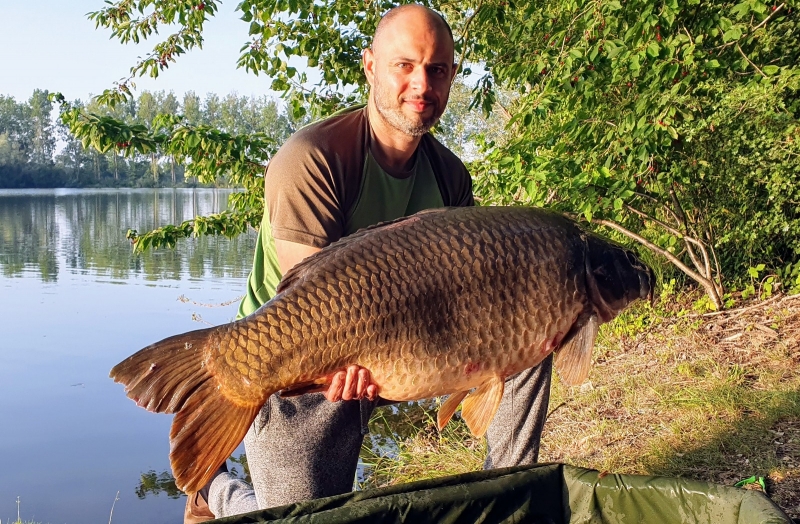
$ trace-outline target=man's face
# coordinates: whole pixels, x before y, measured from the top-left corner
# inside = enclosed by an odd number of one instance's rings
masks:
[[[405,13],[392,20],[390,25],[381,33],[380,40],[364,53],[364,64],[367,78],[371,85],[371,95],[378,113],[391,128],[413,137],[422,136],[436,123],[444,111],[448,100],[451,83],[455,73],[452,41],[445,29],[416,13]]]

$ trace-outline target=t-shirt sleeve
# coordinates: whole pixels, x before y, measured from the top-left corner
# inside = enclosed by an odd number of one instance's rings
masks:
[[[302,130],[293,136],[283,145],[270,162],[265,175],[265,203],[274,238],[322,248],[342,237],[344,231],[345,217],[330,162],[314,144],[309,134]]]

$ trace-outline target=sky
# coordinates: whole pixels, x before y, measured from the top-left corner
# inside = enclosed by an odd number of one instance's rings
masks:
[[[85,100],[113,86],[113,82],[128,76],[130,67],[136,63],[138,56],[146,56],[156,41],[125,45],[110,39],[111,31],[101,28],[97,30],[85,14],[101,9],[104,5],[103,0],[0,0],[0,95],[12,96],[19,102],[27,100],[36,88],[61,92],[69,100],[80,99]],[[243,96],[277,95],[269,90],[270,79],[235,68],[240,48],[247,40],[248,24],[240,20],[234,10],[239,0],[231,0],[220,5],[218,13],[206,22],[203,49],[195,49],[182,56],[156,79],[141,77],[135,80],[137,91],[173,91],[180,100],[186,91],[193,91],[202,97],[207,93],[225,95],[234,91]],[[166,38],[167,31],[160,34]]]

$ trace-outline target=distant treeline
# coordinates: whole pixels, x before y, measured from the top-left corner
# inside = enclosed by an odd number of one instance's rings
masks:
[[[196,182],[184,179],[184,167],[172,157],[162,157],[157,154],[124,156],[122,150],[114,148],[103,154],[91,148],[85,150],[57,118],[57,106],[48,100],[48,92],[36,89],[27,101],[19,102],[12,97],[0,95],[0,188],[102,187],[194,186]],[[221,97],[216,94],[207,94],[203,100],[193,92],[187,92],[181,101],[173,93],[144,91],[136,99],[112,109],[78,101],[73,103],[93,113],[111,116],[130,124],[140,124],[150,127],[157,114],[180,114],[191,124],[212,126],[218,130],[234,134],[265,133],[280,143],[288,137],[298,125],[281,108],[275,100],[265,96],[259,98],[240,96],[234,93]]]

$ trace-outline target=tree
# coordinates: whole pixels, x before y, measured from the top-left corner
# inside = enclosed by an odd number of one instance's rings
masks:
[[[471,0],[462,2],[422,1],[444,13],[454,29],[458,62],[467,78],[473,68],[486,70],[476,87],[472,106],[490,112],[497,106],[508,119],[504,136],[492,134],[477,139],[479,161],[472,165],[477,195],[484,203],[522,203],[550,206],[612,231],[659,256],[702,286],[715,306],[722,306],[724,276],[738,276],[759,260],[800,272],[800,206],[797,199],[800,62],[796,0],[773,5],[762,1],[593,0],[550,2]],[[266,74],[291,104],[293,117],[325,113],[364,96],[365,82],[358,60],[382,13],[395,4],[385,1],[367,3],[300,0],[243,0],[238,7],[250,28],[238,64],[256,74]],[[174,23],[179,27],[131,69],[131,78],[143,74],[155,76],[183,53],[201,44],[204,22],[217,11],[217,1],[177,3],[172,0],[143,0],[137,3],[120,1],[90,15],[100,27],[108,27],[123,43],[149,37],[158,26]],[[104,102],[117,103],[129,97],[128,80],[100,95]],[[295,68],[298,58],[308,65],[304,71]]]
[[[28,115],[31,150],[30,160],[35,163],[42,165],[52,165],[52,160],[55,147],[54,128],[51,120],[52,104],[48,98],[48,92],[36,89],[33,93],[27,104],[28,108]]]

